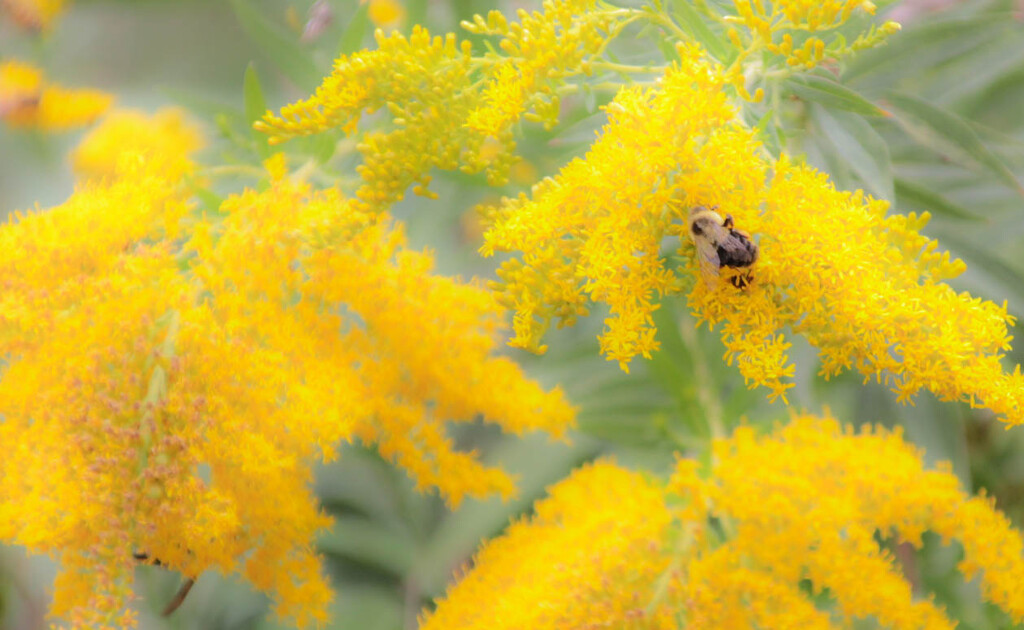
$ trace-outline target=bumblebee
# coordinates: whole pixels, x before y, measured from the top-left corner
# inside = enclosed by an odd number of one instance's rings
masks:
[[[747,232],[735,229],[732,215],[726,215],[724,219],[716,212],[717,206],[710,209],[703,206],[698,206],[691,209],[689,217],[689,234],[696,248],[699,265],[706,280],[710,282],[717,281],[721,268],[726,267],[742,271],[730,277],[731,283],[738,288],[745,288],[750,282],[751,278],[749,269],[758,259],[758,247]]]

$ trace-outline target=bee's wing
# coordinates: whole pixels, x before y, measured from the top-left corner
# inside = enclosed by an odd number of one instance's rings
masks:
[[[716,245],[706,238],[695,238],[695,246],[697,253],[697,258],[702,274],[709,283],[717,278],[720,267],[720,260]]]

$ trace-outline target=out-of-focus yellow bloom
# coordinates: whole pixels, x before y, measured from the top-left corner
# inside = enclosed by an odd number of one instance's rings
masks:
[[[937,244],[918,233],[928,216],[885,216],[887,203],[835,190],[824,175],[783,158],[774,164],[760,156],[753,132],[739,124],[721,89],[727,79],[694,48],[683,48],[683,63],[667,72],[658,90],[625,89],[608,108],[610,122],[584,159],[572,161],[560,174],[537,185],[530,196],[507,201],[488,213],[493,226],[485,236],[483,252],[520,251],[522,257],[505,262],[499,271],[501,300],[515,312],[513,345],[543,352],[542,336],[552,321],[569,325],[595,302],[608,303],[612,314],[601,338],[602,353],[624,366],[636,354],[647,356],[657,348],[651,314],[658,296],[679,291],[684,282],[659,254],[665,235],[679,235],[681,253],[692,261],[682,275],[697,274],[685,225],[689,207],[717,206],[760,240],[761,251],[751,286],[739,291],[731,283],[698,281],[688,297],[696,317],[721,327],[728,362],[735,363],[750,386],[767,385],[773,397],[784,396],[793,372],[783,331],[787,326],[820,348],[826,377],[851,367],[892,387],[905,402],[923,388],[946,400],[958,400],[989,408],[1011,423],[1024,422],[1024,374],[1004,371],[999,361],[1008,347],[1011,318],[1004,307],[957,293],[941,281],[961,273],[964,264],[936,251]]]
[[[431,257],[405,249],[403,235],[384,217],[363,213],[334,190],[314,194],[307,185],[287,182],[281,158],[270,161],[271,187],[263,193],[247,192],[226,199],[221,222],[198,221],[183,249],[178,229],[187,210],[181,185],[165,178],[165,165],[136,152],[121,156],[114,178],[85,183],[62,207],[13,217],[0,231],[0,350],[5,360],[0,380],[0,438],[7,449],[0,463],[0,539],[60,558],[52,614],[76,629],[133,625],[123,610],[131,593],[134,551],[193,578],[208,570],[240,574],[274,599],[277,614],[302,626],[325,623],[331,594],[312,544],[317,531],[330,525],[310,490],[313,463],[333,457],[338,442],[358,438],[407,469],[420,488],[436,488],[452,506],[468,496],[514,493],[511,476],[455,449],[443,423],[485,419],[515,433],[542,428],[557,437],[572,424],[573,411],[559,391],[545,393],[508,360],[491,356],[500,339],[501,314],[489,291],[430,274]]]
[[[18,24],[26,30],[41,31],[48,29],[52,24],[56,17],[65,10],[66,0],[0,0],[0,8]]]
[[[111,96],[100,91],[87,89],[71,90],[46,82],[41,71],[29,64],[15,61],[0,62],[0,119],[13,127],[29,127],[49,131],[59,131],[90,124],[108,109],[113,100]]]
[[[882,627],[952,629],[956,624],[930,596],[917,596],[893,555],[880,540],[922,545],[921,535],[928,530],[963,546],[964,556],[958,567],[967,582],[980,576],[981,595],[1019,623],[1024,619],[1024,540],[987,498],[966,496],[948,466],[926,471],[919,452],[903,441],[899,433],[869,427],[859,434],[832,419],[803,416],[763,437],[744,427],[731,438],[715,441],[713,464],[702,473],[694,460],[680,460],[667,492],[643,477],[604,461],[583,469],[553,488],[550,497],[536,504],[536,517],[513,524],[505,535],[483,545],[471,568],[426,617],[423,629],[615,627],[743,630],[754,627],[830,629],[873,618]]]
[[[254,127],[269,134],[271,144],[337,127],[353,134],[362,113],[384,108],[391,114],[391,130],[363,133],[358,148],[364,159],[358,169],[364,183],[354,195],[369,210],[380,212],[399,199],[411,185],[417,194],[428,195],[432,168],[486,173],[489,183],[500,184],[507,180],[515,143],[511,127],[524,114],[553,125],[560,105],[556,88],[564,84],[568,76],[588,72],[587,63],[626,22],[621,12],[595,10],[595,0],[546,0],[543,13],[520,13],[521,24],[509,24],[498,11],[463,26],[475,33],[502,36],[500,47],[508,57],[473,58],[470,41],[458,41],[454,34],[432,38],[427,30],[416,25],[409,37],[376,31],[377,49],[344,56],[335,61],[334,70],[310,98],[283,107],[278,115],[268,112]]]
[[[0,328],[0,356],[9,356],[12,367],[22,356],[37,356],[73,310],[90,300],[92,285],[123,263],[122,258],[147,238],[175,237],[178,223],[187,210],[174,182],[169,182],[151,169],[143,159],[136,157],[123,160],[121,178],[105,186],[85,185],[63,204],[45,211],[11,214],[0,230]],[[1,382],[10,387],[10,378]]]
[[[502,313],[488,291],[429,273],[433,262],[428,255],[406,250],[403,232],[385,217],[361,211],[356,203],[333,190],[315,193],[308,187],[281,179],[264,193],[249,192],[226,201],[222,208],[230,215],[221,227],[200,225],[193,247],[203,263],[194,271],[237,331],[252,326],[252,336],[290,360],[280,369],[303,376],[288,391],[310,395],[308,415],[330,409],[352,423],[354,436],[377,445],[382,454],[408,469],[420,488],[436,487],[455,506],[467,495],[512,494],[513,481],[501,470],[482,466],[473,456],[455,451],[443,428],[446,421],[471,422],[480,415],[512,432],[542,429],[558,437],[571,424],[573,412],[558,390],[546,395],[507,359],[490,357],[499,339]]]
[[[182,470],[181,443],[163,422],[159,393],[167,381],[157,373],[169,367],[171,357],[159,351],[166,333],[157,322],[169,311],[187,304],[191,290],[178,274],[174,251],[164,240],[187,208],[175,185],[150,171],[140,159],[125,159],[121,179],[104,186],[83,186],[64,204],[50,210],[12,216],[0,230],[0,355],[5,358],[0,385],[0,438],[6,449],[0,461],[0,538],[38,553],[51,553],[63,563],[56,585],[52,613],[76,628],[112,628],[133,623],[121,612],[130,598],[135,546],[147,536],[165,484]],[[178,522],[183,529],[193,526],[187,521]]]
[[[406,13],[403,4],[397,0],[363,0],[369,3],[368,10],[368,16],[373,24],[378,27],[382,28],[395,25],[404,19]]]
[[[203,139],[198,129],[186,120],[184,111],[179,108],[163,108],[152,115],[136,110],[115,109],[94,129],[85,136],[71,155],[74,170],[80,178],[95,179],[114,176],[120,155],[131,152],[141,154],[169,180],[176,180],[194,168],[189,157],[203,145]]]
[[[536,514],[528,520],[513,523],[504,535],[489,542],[474,556],[473,567],[439,602],[437,610],[421,621],[422,630],[509,629],[544,629],[604,627],[629,629],[652,628],[675,628],[672,611],[665,605],[649,610],[658,593],[658,577],[669,568],[667,531],[671,518],[661,488],[640,475],[607,462],[599,462],[583,468],[550,489],[550,496],[534,505]]]

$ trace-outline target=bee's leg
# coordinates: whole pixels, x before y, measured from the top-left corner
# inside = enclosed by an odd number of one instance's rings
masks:
[[[734,224],[733,218],[731,214],[727,214],[723,223],[723,227],[728,229],[732,229]]]
[[[735,288],[743,289],[750,285],[753,278],[752,274],[748,271],[745,271],[729,278],[731,283]]]

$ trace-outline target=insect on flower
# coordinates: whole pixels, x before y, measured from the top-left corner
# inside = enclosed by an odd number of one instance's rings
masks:
[[[696,248],[699,265],[707,282],[717,281],[721,268],[725,267],[740,270],[739,274],[731,276],[730,282],[738,288],[746,287],[751,279],[749,268],[756,262],[758,255],[758,247],[747,232],[735,229],[732,215],[726,215],[724,219],[716,212],[717,206],[710,209],[703,206],[698,206],[691,209],[689,216],[689,234]]]

